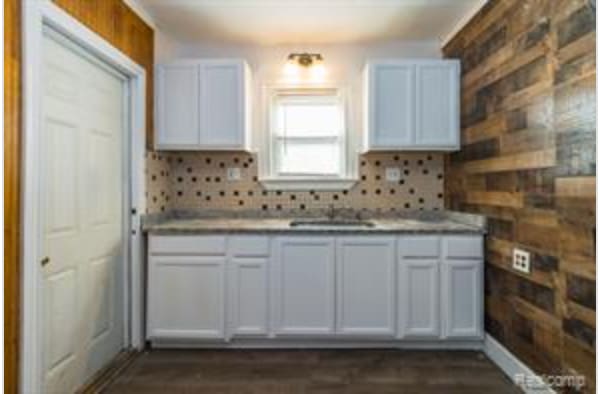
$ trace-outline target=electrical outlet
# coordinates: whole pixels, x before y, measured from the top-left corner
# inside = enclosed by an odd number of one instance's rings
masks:
[[[530,272],[530,253],[521,249],[515,248],[513,251],[513,269],[517,270],[521,272],[529,274]]]
[[[397,182],[400,180],[401,174],[400,168],[396,167],[386,167],[385,170],[385,177],[386,181],[391,182]]]
[[[230,181],[239,181],[241,178],[241,171],[239,167],[234,167],[230,168],[227,168],[227,180]]]

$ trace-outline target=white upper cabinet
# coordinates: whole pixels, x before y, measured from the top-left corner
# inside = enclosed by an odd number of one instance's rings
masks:
[[[199,79],[197,64],[193,63],[180,63],[167,66],[158,66],[157,71],[157,97],[156,106],[157,114],[156,143],[158,148],[165,149],[191,149],[199,145],[198,118],[199,97],[198,93]]]
[[[157,129],[156,148],[160,150],[248,150],[250,145],[250,100],[250,69],[243,60],[231,59],[204,59],[182,61],[158,67],[157,94]]]
[[[415,145],[431,148],[458,147],[460,130],[459,125],[459,63],[455,61],[437,61],[432,61],[419,63],[416,67],[416,111]]]
[[[458,150],[460,145],[459,98],[460,63],[455,60],[382,60],[368,63],[365,69],[365,150]]]
[[[366,116],[369,122],[367,129],[375,132],[370,135],[368,142],[373,149],[400,146],[408,146],[414,144],[415,112],[414,89],[415,68],[412,64],[402,63],[386,63],[368,69],[366,86],[369,92],[368,110],[371,116]]]

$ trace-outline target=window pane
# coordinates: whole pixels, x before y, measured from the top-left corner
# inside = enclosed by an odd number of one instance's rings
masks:
[[[300,175],[304,174],[311,175],[338,175],[340,171],[340,146],[338,142],[330,143],[306,143],[294,141],[293,142],[281,140],[277,143],[276,150],[276,154],[278,158],[278,165],[277,172],[281,174],[293,174]]]
[[[316,101],[312,104],[306,97],[302,102],[286,101],[280,103],[276,112],[277,119],[277,123],[276,131],[278,135],[293,136],[323,136],[340,135],[342,127],[342,119],[339,105],[335,102],[323,102],[323,98],[313,97]]]

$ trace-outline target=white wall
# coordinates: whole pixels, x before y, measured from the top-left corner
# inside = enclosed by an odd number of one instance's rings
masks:
[[[165,33],[159,28],[154,29],[154,60],[157,64],[169,62],[169,61],[178,57],[182,49],[180,43]]]
[[[251,66],[256,83],[259,84],[279,82],[282,78],[282,70],[288,54],[295,52],[321,53],[324,58],[324,64],[328,71],[328,82],[347,84],[354,83],[360,77],[365,61],[370,58],[395,57],[420,57],[441,58],[441,50],[437,41],[422,41],[410,42],[394,41],[367,45],[294,45],[262,47],[258,46],[238,46],[228,45],[217,42],[206,42],[191,44],[181,44],[177,52],[177,57],[241,57],[246,59]]]
[[[344,88],[349,92],[350,112],[350,132],[357,136],[361,136],[362,114],[362,71],[367,60],[373,58],[442,58],[439,41],[395,41],[366,44],[338,45],[306,45],[260,46],[247,45],[243,46],[230,45],[218,42],[177,43],[157,31],[155,45],[157,63],[166,62],[179,58],[243,58],[249,63],[253,77],[253,121],[254,141],[260,140],[264,127],[261,115],[264,113],[263,102],[263,87],[270,85],[314,85],[315,83],[308,72],[298,77],[291,78],[284,73],[284,66],[288,55],[293,52],[322,53],[326,74],[318,83]]]

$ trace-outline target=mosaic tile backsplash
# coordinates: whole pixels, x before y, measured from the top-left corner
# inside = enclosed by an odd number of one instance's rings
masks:
[[[148,212],[153,213],[174,209],[289,210],[306,210],[327,208],[331,203],[339,208],[366,209],[376,211],[417,210],[434,210],[444,208],[444,166],[442,153],[371,153],[360,156],[359,181],[351,189],[344,191],[265,191],[257,178],[257,158],[255,154],[239,152],[147,152],[147,176]],[[385,181],[385,167],[400,167],[401,179],[395,182]],[[227,181],[226,170],[232,167],[240,168],[242,178],[238,181]]]

